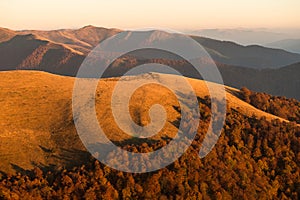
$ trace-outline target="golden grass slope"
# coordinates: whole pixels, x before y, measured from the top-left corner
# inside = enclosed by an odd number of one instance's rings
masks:
[[[0,101],[1,105],[0,120],[0,171],[8,172],[12,172],[31,169],[35,166],[49,167],[54,166],[71,166],[75,164],[81,164],[88,158],[88,154],[82,144],[77,135],[73,121],[72,110],[72,94],[74,78],[55,75],[43,72],[31,71],[13,71],[9,72],[0,72]],[[179,113],[175,110],[173,106],[179,106],[178,101],[172,92],[165,88],[156,84],[151,84],[139,88],[134,94],[130,102],[130,112],[134,121],[143,125],[149,123],[148,109],[155,103],[161,103],[167,111],[167,121],[164,127],[157,136],[153,136],[153,139],[158,139],[162,136],[167,136],[172,137],[177,132],[177,128],[171,123],[179,117]],[[115,123],[111,111],[111,94],[119,78],[111,78],[109,79],[103,79],[99,82],[96,94],[96,108],[98,121],[110,140],[114,141],[121,141],[131,137],[124,133]],[[226,86],[227,103],[229,107],[233,108],[250,117],[254,114],[259,117],[264,116],[269,120],[279,118],[257,109],[243,101],[234,95],[238,90]],[[198,96],[202,98],[208,94],[207,88],[204,81],[192,79],[188,79]],[[145,74],[123,80],[125,84],[150,76],[155,76],[161,80],[166,80],[172,83],[175,75],[153,74]]]

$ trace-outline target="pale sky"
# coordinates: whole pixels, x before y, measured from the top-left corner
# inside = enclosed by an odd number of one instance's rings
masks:
[[[236,28],[240,27],[247,28],[300,28],[300,0],[0,0],[0,27],[5,27],[16,30],[25,29],[47,29],[70,28],[77,28],[91,24],[97,26],[112,28],[129,29],[151,27],[175,29],[191,29],[214,28]]]

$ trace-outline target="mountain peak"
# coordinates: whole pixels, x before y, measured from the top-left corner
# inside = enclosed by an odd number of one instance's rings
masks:
[[[95,26],[91,25],[87,25],[81,28],[79,29],[85,29],[98,28]]]
[[[101,29],[108,30],[108,28],[94,26],[92,25],[87,25],[77,30],[94,30]]]
[[[13,37],[14,37],[16,33],[15,32],[11,30],[6,28],[1,28],[0,26],[0,42],[3,42],[9,40]]]
[[[40,39],[38,36],[31,33],[30,34],[18,35],[17,35],[11,39],[14,40],[18,40],[22,39],[23,40],[29,40]]]
[[[49,42],[49,40],[40,36],[39,36],[35,34],[30,33],[28,34],[24,34],[16,35],[9,41],[21,41],[19,40],[26,41],[35,40]]]

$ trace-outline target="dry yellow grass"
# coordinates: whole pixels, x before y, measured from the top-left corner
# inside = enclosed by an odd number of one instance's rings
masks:
[[[75,78],[60,76],[42,72],[32,71],[13,71],[9,72],[0,72],[0,101],[1,105],[0,118],[0,170],[6,172],[13,172],[19,167],[26,169],[31,169],[35,166],[67,166],[76,163],[84,162],[87,157],[86,151],[78,137],[76,131],[73,121],[72,110],[72,92]],[[164,135],[172,137],[177,132],[177,128],[171,123],[179,117],[179,113],[175,110],[173,106],[179,106],[178,102],[170,90],[156,84],[152,84],[143,86],[135,92],[130,101],[130,113],[135,122],[145,125],[149,123],[148,109],[155,103],[160,103],[165,107],[167,115],[167,121],[163,129],[152,139],[158,139]],[[98,121],[110,140],[118,141],[131,137],[124,133],[114,122],[111,110],[111,95],[118,78],[112,78],[108,79],[102,79],[98,85],[96,97],[96,108]],[[236,97],[233,93],[239,91],[233,88],[226,87],[227,102],[230,108],[234,108],[247,116],[251,116],[254,114],[259,117],[264,116],[269,120],[279,118],[257,109]],[[202,98],[208,94],[208,90],[204,81],[192,79],[188,79],[198,96]],[[154,74],[161,80],[172,82],[175,79],[173,75]],[[125,84],[136,81],[144,76],[130,78],[123,80]]]

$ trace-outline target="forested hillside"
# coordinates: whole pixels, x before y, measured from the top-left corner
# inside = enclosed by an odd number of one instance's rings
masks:
[[[0,184],[0,199],[7,199],[32,198],[37,199],[77,199],[82,197],[89,199],[207,199],[299,199],[300,195],[300,128],[294,123],[281,122],[278,120],[268,121],[264,118],[246,117],[233,109],[228,110],[226,124],[219,140],[214,149],[203,159],[199,159],[198,152],[209,122],[209,98],[202,99],[201,110],[202,121],[195,139],[188,151],[173,164],[161,170],[145,174],[135,174],[119,172],[101,164],[93,158],[85,165],[71,169],[60,169],[49,171],[41,166],[31,171],[20,173],[16,175],[2,174]],[[135,143],[117,144],[130,151],[141,152],[147,152],[166,145],[170,139],[149,144],[146,140],[142,144]]]

